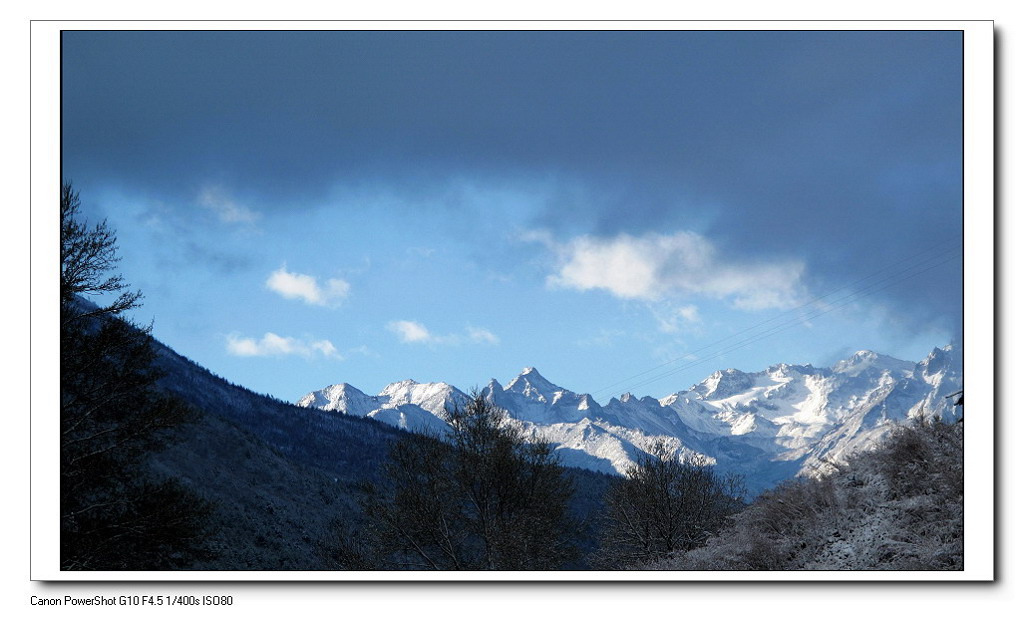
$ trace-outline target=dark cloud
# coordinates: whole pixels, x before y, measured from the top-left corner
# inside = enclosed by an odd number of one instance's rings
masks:
[[[142,186],[166,196],[193,200],[206,184],[215,183],[250,196],[253,208],[287,210],[326,197],[336,185],[384,184],[422,197],[452,175],[561,179],[544,209],[525,225],[549,228],[561,235],[698,230],[739,258],[800,258],[824,287],[899,265],[902,257],[961,233],[961,36],[959,32],[878,32],[311,32],[65,32],[63,36],[63,161],[66,174]],[[955,260],[881,293],[906,321],[959,323],[960,272]]]

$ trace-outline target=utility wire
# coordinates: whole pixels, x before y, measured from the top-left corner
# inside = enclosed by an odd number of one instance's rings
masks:
[[[787,311],[707,344],[688,353],[647,370],[605,386],[597,390],[594,394],[603,394],[608,390],[690,357],[699,352],[730,340],[742,334],[798,313],[803,308],[823,301],[830,296],[865,281],[870,280],[890,269],[882,268],[846,285],[840,286]],[[906,262],[933,251],[937,248],[942,247],[940,253],[934,256],[927,256],[893,275],[888,276],[878,282],[883,281],[920,266],[963,245],[958,243],[951,247],[943,247],[950,240],[957,240],[957,237],[950,237],[912,255],[906,257],[900,262]],[[853,292],[863,291],[866,287]]]
[[[749,344],[769,337],[796,326],[800,324],[857,301],[860,297],[848,301],[803,318],[799,318],[770,330],[742,341],[708,356],[693,361],[681,367],[669,371],[636,385],[633,389],[652,383],[693,367],[717,357],[737,350]],[[901,280],[910,278],[951,260],[950,258],[924,269]],[[877,291],[899,283],[899,280],[884,287],[880,287]]]
[[[866,296],[855,296],[843,303],[831,306],[812,315],[796,318],[786,323],[761,332],[735,344],[705,357],[693,360],[686,364],[634,385],[631,390],[644,386],[682,371],[692,368],[721,355],[735,351],[749,344],[763,339],[825,314],[853,303]],[[939,262],[886,285],[877,288],[867,293],[873,293],[897,284],[949,261],[956,257],[949,257]]]
[[[690,361],[681,367],[675,368],[633,385],[628,392],[688,369],[726,353],[732,352],[749,344],[771,336],[805,322],[851,304],[873,293],[890,287],[949,262],[961,255],[958,253],[942,258],[943,254],[948,254],[957,247],[953,246],[936,255],[927,257],[896,272],[827,303],[827,307],[809,315],[803,314],[792,318],[778,325],[769,327],[710,355]],[[825,301],[827,297],[847,287],[841,287],[786,312],[692,351],[685,355],[610,385],[594,393],[603,395],[610,388],[643,376],[669,365],[691,357],[694,353],[708,349],[714,345],[728,341],[755,328],[783,319],[810,305]],[[885,270],[883,269],[850,284],[856,284],[872,278]],[[910,256],[915,257],[930,251],[929,249]],[[932,264],[928,264],[937,259],[942,259]],[[612,393],[608,398],[616,396]]]

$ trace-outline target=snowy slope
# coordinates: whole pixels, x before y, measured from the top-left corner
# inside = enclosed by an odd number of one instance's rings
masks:
[[[897,423],[905,423],[915,416],[957,416],[947,395],[962,387],[960,353],[949,347],[935,350],[918,364],[863,350],[827,369],[804,365],[777,364],[754,374],[733,369],[719,370],[698,384],[659,400],[625,394],[601,407],[589,394],[572,392],[547,380],[531,366],[504,385],[493,379],[480,391],[485,398],[507,411],[511,419],[556,447],[565,464],[621,474],[643,453],[650,453],[658,443],[671,447],[679,455],[693,457],[744,476],[752,493],[793,475],[824,472],[850,455],[871,447]],[[387,385],[378,395],[369,396],[347,384],[333,385],[304,396],[297,405],[364,416],[415,431],[443,431],[445,411],[464,403],[468,396],[450,384],[405,381]]]
[[[466,394],[450,385],[442,383],[418,383],[410,379],[388,385],[377,395],[371,396],[346,383],[333,385],[307,395],[298,401],[296,405],[330,411],[338,411],[349,415],[369,417],[407,430],[419,432],[437,432],[447,427],[443,419],[445,412],[463,404],[468,398]]]

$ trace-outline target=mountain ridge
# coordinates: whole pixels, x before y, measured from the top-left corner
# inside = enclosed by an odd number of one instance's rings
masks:
[[[174,440],[151,456],[147,465],[158,478],[174,477],[213,505],[208,546],[212,556],[196,563],[196,570],[324,570],[338,568],[326,555],[338,535],[338,524],[361,519],[360,499],[367,483],[377,481],[393,443],[408,434],[392,422],[297,406],[233,383],[180,354],[156,339],[151,341],[160,373],[159,390],[179,398],[197,411],[197,419],[177,430]],[[592,471],[569,468],[566,472],[576,486],[570,507],[587,526],[582,536],[589,546],[596,545],[596,517],[604,491],[613,479]],[[359,389],[346,385],[352,395]]]
[[[576,393],[550,381],[531,365],[504,385],[492,378],[479,393],[509,413],[509,419],[535,432],[555,446],[566,464],[621,475],[643,454],[651,452],[657,444],[668,444],[679,456],[688,455],[746,477],[752,492],[763,490],[794,474],[813,475],[860,451],[870,448],[891,431],[891,425],[904,423],[916,416],[953,417],[955,408],[943,396],[963,386],[954,346],[933,349],[924,360],[916,363],[862,349],[826,368],[805,364],[776,363],[757,373],[731,368],[720,370],[688,388],[659,399],[626,393],[602,406],[588,393]],[[352,409],[350,395],[364,394],[346,384],[335,384],[305,395],[296,405],[373,418],[411,431],[440,432],[445,428],[444,412],[465,402],[469,395],[448,383],[406,380],[388,385],[376,396],[368,396],[361,409]]]

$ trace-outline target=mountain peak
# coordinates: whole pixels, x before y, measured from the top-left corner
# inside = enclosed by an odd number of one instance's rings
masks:
[[[849,357],[838,362],[831,367],[834,372],[852,376],[859,376],[865,372],[874,373],[885,371],[890,371],[893,375],[898,376],[913,369],[915,363],[897,359],[888,355],[880,354],[870,350],[859,350]]]
[[[393,385],[410,386],[420,383],[412,379],[406,379],[398,382],[394,382],[388,385]]]
[[[552,383],[542,376],[535,367],[526,367],[526,368],[503,389],[507,391],[512,391],[536,398],[541,397],[545,401],[550,403],[556,394],[562,392],[567,392],[566,390]]]
[[[531,366],[532,367],[525,367],[513,381],[513,383],[521,379],[526,380],[536,387],[544,386],[558,388],[542,376],[536,368]]]
[[[951,344],[941,348],[935,347],[921,363],[923,373],[928,376],[932,376],[947,371],[952,371],[955,373],[962,374],[962,361],[961,352],[959,352]]]
[[[329,386],[322,390],[325,392],[334,393],[348,393],[365,394],[354,386],[343,381],[342,383]]]
[[[697,393],[702,399],[709,400],[723,399],[737,394],[753,386],[754,378],[752,374],[746,373],[733,368],[716,371],[702,382],[691,387],[690,391]]]
[[[539,372],[535,367],[529,366],[531,367],[525,367],[520,373],[518,377],[525,377],[531,379],[538,379],[542,380],[546,382],[547,381]]]
[[[318,391],[312,392],[306,395],[297,402],[298,406],[340,411],[353,415],[360,416],[373,409],[373,397],[368,396],[357,388],[347,383],[330,385]]]

